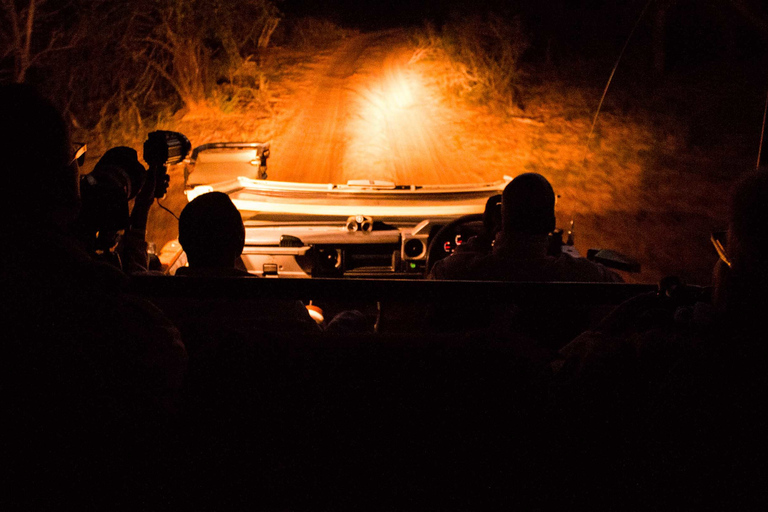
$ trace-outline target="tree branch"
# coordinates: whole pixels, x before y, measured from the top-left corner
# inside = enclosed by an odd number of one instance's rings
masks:
[[[144,37],[141,41],[160,47],[165,50],[172,55],[174,52],[174,48],[169,44],[154,38],[148,37]]]
[[[172,75],[167,72],[163,67],[158,64],[150,59],[143,57],[148,66],[152,67],[158,74],[168,81],[180,97],[184,100],[186,95],[184,90],[178,82],[174,79]]]

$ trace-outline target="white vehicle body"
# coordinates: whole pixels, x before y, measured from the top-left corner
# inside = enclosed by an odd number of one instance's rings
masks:
[[[190,201],[202,193],[217,191],[227,193],[244,217],[247,235],[242,259],[249,272],[268,277],[397,277],[416,279],[424,277],[429,241],[439,228],[464,215],[482,214],[488,197],[501,193],[512,177],[506,176],[495,182],[478,185],[403,185],[381,181],[356,180],[343,184],[323,184],[270,181],[256,178],[255,173],[266,175],[266,159],[270,145],[254,143],[213,143],[195,149],[185,172],[187,197]],[[172,241],[161,252],[161,260],[171,273],[187,262],[177,241]],[[462,242],[457,234],[456,244]]]

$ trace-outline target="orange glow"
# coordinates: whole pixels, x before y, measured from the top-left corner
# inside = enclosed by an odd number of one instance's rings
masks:
[[[457,151],[449,142],[444,117],[439,111],[434,93],[425,84],[426,80],[417,70],[409,66],[405,60],[392,58],[384,62],[380,73],[361,79],[356,91],[355,102],[351,108],[352,116],[347,128],[347,146],[343,164],[345,181],[352,179],[375,179],[388,180],[398,184],[435,184],[451,182],[457,176],[466,176],[466,164],[456,162]]]
[[[344,160],[345,179],[380,179],[398,182],[395,164],[399,152],[408,150],[406,148],[398,149],[398,141],[408,144],[398,136],[404,127],[420,123],[421,119],[415,112],[414,106],[424,102],[422,85],[416,76],[399,67],[386,69],[382,76],[361,85],[352,110],[353,114],[348,127],[349,142]]]

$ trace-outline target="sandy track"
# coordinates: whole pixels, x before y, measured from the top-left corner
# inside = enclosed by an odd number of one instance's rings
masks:
[[[487,166],[485,176],[470,170],[466,161],[473,161],[462,151],[460,141],[467,141],[467,134],[457,121],[457,111],[442,104],[435,90],[410,62],[414,49],[404,31],[394,30],[354,36],[342,44],[330,55],[318,58],[317,64],[311,66],[289,98],[291,115],[270,136],[271,149],[268,170],[270,180],[316,183],[343,183],[355,179],[370,179],[390,181],[401,184],[474,183],[499,180],[503,174]],[[170,214],[154,207],[150,213],[149,238],[160,248],[168,241],[177,237],[177,222]],[[174,166],[169,169],[172,184],[163,203],[178,215],[187,202],[183,190],[183,166]],[[183,132],[196,132],[194,125],[172,127]],[[211,134],[193,140],[195,145],[210,140]],[[241,135],[228,138],[213,137],[214,140],[241,140]],[[266,140],[258,136],[247,140]]]
[[[413,50],[402,30],[356,36],[340,46],[317,73],[313,88],[297,98],[296,113],[283,132],[275,135],[272,141],[272,155],[269,162],[270,179],[290,181],[342,183],[352,179],[374,179],[391,181],[401,184],[464,183],[477,182],[480,177],[460,161],[460,149],[455,142],[460,139],[449,119],[452,113],[438,104],[420,76],[408,66]]]

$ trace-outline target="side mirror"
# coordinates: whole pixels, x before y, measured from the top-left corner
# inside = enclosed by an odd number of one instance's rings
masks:
[[[603,264],[607,267],[622,271],[636,273],[640,272],[641,267],[640,263],[627,256],[612,250],[602,249],[589,249],[587,252],[587,260]]]

